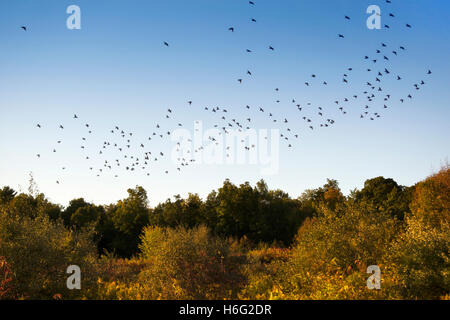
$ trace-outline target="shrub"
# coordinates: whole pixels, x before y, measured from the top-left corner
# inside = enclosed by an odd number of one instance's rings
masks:
[[[12,299],[14,298],[13,294],[12,277],[9,265],[4,257],[0,257],[0,300],[5,299]]]
[[[144,298],[149,299],[220,299],[236,297],[243,279],[240,269],[244,259],[239,253],[231,251],[228,242],[221,238],[213,237],[205,226],[200,226],[192,229],[181,227],[175,229],[155,227],[146,227],[140,247],[142,258],[149,261],[149,267],[140,274],[140,281],[144,288]]]
[[[10,268],[14,286],[14,295],[19,298],[30,299],[50,299],[56,295],[66,299],[81,298],[88,295],[95,284],[96,275],[96,249],[94,244],[91,240],[91,234],[87,232],[74,232],[66,230],[61,220],[54,222],[46,215],[40,214],[35,218],[10,214],[0,209],[0,256],[4,256]],[[66,281],[69,276],[66,272],[68,265],[77,265],[81,268],[82,290],[67,290]]]
[[[400,224],[395,218],[388,214],[379,213],[368,208],[355,207],[347,207],[345,214],[337,215],[330,211],[325,210],[324,215],[306,221],[299,230],[294,247],[287,262],[278,264],[275,274],[268,278],[264,285],[260,285],[262,277],[256,279],[257,285],[253,286],[267,291],[253,292],[252,297],[293,299],[370,299],[381,298],[380,292],[376,290],[368,290],[366,286],[367,275],[366,267],[373,264],[380,265],[387,248],[400,229]]]
[[[436,174],[417,185],[411,207],[411,215],[407,217],[407,230],[392,245],[386,258],[386,284],[390,293],[389,298],[412,299],[437,299],[448,296],[450,291],[450,170],[447,166]]]
[[[285,298],[283,291],[279,285],[285,275],[283,272],[283,267],[290,257],[290,250],[274,247],[267,247],[265,248],[252,250],[247,253],[248,262],[245,268],[245,274],[248,279],[246,286],[241,291],[239,295],[239,299],[262,300],[282,299]]]

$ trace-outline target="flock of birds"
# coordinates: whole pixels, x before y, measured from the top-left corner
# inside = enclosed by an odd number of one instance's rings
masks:
[[[362,84],[363,90],[330,102],[326,109],[324,106],[314,106],[312,102],[299,103],[295,97],[289,100],[299,113],[300,123],[304,122],[305,130],[314,130],[333,126],[336,120],[326,114],[329,108],[336,110],[343,115],[347,114],[350,102],[357,103],[361,106],[358,118],[373,121],[381,117],[381,111],[376,112],[373,104],[381,102],[381,110],[390,108],[394,98],[383,85],[386,78],[396,81],[403,81],[403,75],[397,74],[393,71],[393,62],[407,51],[406,45],[402,44],[391,46],[386,43],[382,42],[377,50],[362,57],[366,64],[364,72],[367,76],[367,80]],[[152,172],[154,163],[162,163],[167,154],[160,150],[156,151],[152,150],[151,145],[153,141],[170,138],[173,128],[183,127],[182,121],[175,121],[175,108],[168,108],[163,119],[173,122],[163,127],[162,122],[155,123],[153,131],[144,139],[138,139],[133,131],[124,129],[118,125],[112,125],[109,133],[110,137],[94,149],[95,154],[83,154],[84,160],[89,161],[96,157],[95,164],[86,165],[98,178],[104,174],[111,174],[115,177],[120,177],[115,168],[123,172],[141,172],[149,176]],[[297,127],[299,121],[277,116],[275,112],[261,107],[247,105],[242,107],[248,113],[248,118],[242,119],[232,115],[232,110],[225,107],[202,107],[201,111],[215,113],[217,121],[214,127],[220,135],[227,135],[231,129],[241,132],[251,129],[252,121],[252,114],[259,113],[266,117],[270,121],[280,126],[280,139],[285,143],[287,148],[293,148],[300,137]],[[205,148],[205,144],[194,150],[182,150],[183,146],[178,141],[176,150],[180,153],[175,166],[177,172],[195,162],[194,153],[201,153]],[[84,133],[80,140],[80,149],[87,151],[88,138],[93,135],[92,125],[81,120],[78,115],[74,113],[72,121],[78,121],[80,126],[84,128]],[[326,79],[321,79],[315,74],[311,74],[310,78],[305,80],[304,86],[309,87],[319,85],[326,88],[330,82]],[[342,85],[350,86],[353,67],[346,67],[342,77]],[[424,79],[420,79],[410,87],[414,91],[419,91],[426,83]],[[241,142],[247,152],[253,149],[257,146],[244,139]],[[315,110],[317,120],[303,114],[305,109]],[[413,92],[404,95],[397,100],[402,103],[413,98]],[[207,144],[214,143],[219,146],[218,136],[209,136]],[[228,145],[226,149],[226,156],[230,158],[233,152]],[[229,26],[228,32],[235,33],[239,30],[234,26]],[[251,80],[252,70],[247,70],[245,76]],[[187,107],[195,106],[194,102],[189,100],[185,103]],[[277,52],[273,45],[267,45],[267,50]],[[393,13],[389,13],[389,19],[397,19]],[[237,79],[239,85],[243,83],[245,77]],[[429,70],[424,72],[424,76],[428,76],[433,73]],[[343,16],[346,21],[351,22],[351,16]],[[337,39],[345,39],[345,35],[338,34]],[[164,41],[163,46],[170,48],[169,42]],[[410,24],[406,23],[404,28],[413,29]],[[250,7],[257,4],[253,1],[248,1]],[[279,93],[280,88],[274,88],[274,94]],[[392,27],[388,24],[384,24],[385,30]],[[60,124],[58,130],[64,130],[64,125]],[[42,129],[43,124],[36,124],[38,129]],[[280,99],[275,97],[275,103],[281,103]],[[256,22],[256,18],[249,18],[252,23]],[[165,174],[169,174],[169,169],[163,169]],[[252,53],[252,49],[246,49],[246,53]],[[56,145],[60,145],[63,141],[57,140]],[[57,153],[56,146],[50,151]],[[27,26],[22,26],[23,31],[27,31]],[[111,153],[115,155],[114,159],[110,158]],[[41,154],[37,154],[37,158],[41,158]],[[385,0],[388,5],[391,0]],[[61,170],[67,170],[64,165]],[[57,180],[57,185],[62,182]],[[241,117],[244,112],[240,111]]]

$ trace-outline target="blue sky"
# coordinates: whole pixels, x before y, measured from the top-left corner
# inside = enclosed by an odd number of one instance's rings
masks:
[[[29,171],[33,173],[40,190],[52,200],[64,205],[77,196],[98,203],[110,203],[126,196],[126,188],[142,185],[147,189],[152,205],[176,194],[198,193],[202,196],[219,187],[226,178],[237,184],[265,179],[271,188],[281,188],[295,198],[306,189],[323,185],[328,177],[337,179],[344,193],[354,188],[361,188],[366,179],[382,175],[405,185],[411,185],[437,170],[447,159],[450,147],[448,135],[450,85],[450,3],[444,0],[422,1],[393,0],[391,5],[384,1],[336,0],[331,1],[257,0],[254,7],[245,0],[146,1],[142,0],[121,1],[4,0],[0,4],[0,151],[0,184],[26,190]],[[149,176],[118,171],[118,179],[112,173],[96,177],[89,169],[85,156],[94,154],[103,141],[114,141],[108,133],[115,125],[134,133],[134,143],[145,141],[158,123],[166,130],[174,130],[178,121],[192,131],[195,120],[201,120],[207,129],[217,122],[218,115],[204,110],[205,106],[227,108],[230,118],[242,119],[252,116],[252,127],[259,129],[286,128],[281,124],[271,122],[266,113],[272,112],[280,119],[288,118],[290,128],[301,136],[292,149],[280,143],[280,170],[276,175],[262,176],[256,165],[202,165],[190,167],[179,173],[169,160],[157,162]],[[365,71],[368,66],[377,71],[388,67],[392,74],[383,78],[383,93],[392,95],[388,110],[383,110],[381,100],[370,103],[370,111],[382,114],[376,121],[360,119],[361,109],[366,104],[362,92],[366,81],[375,81]],[[365,9],[372,4],[380,5],[382,12],[382,23],[390,25],[390,30],[367,30]],[[373,58],[382,41],[391,49],[405,46],[407,50],[386,62],[378,61],[376,65],[363,59],[366,54]],[[301,116],[308,116],[318,125],[317,106],[322,106],[326,117],[336,121],[331,128],[309,130]],[[81,30],[68,30],[66,8],[74,3],[81,8]],[[151,151],[169,153],[175,144],[168,139],[152,142]],[[340,113],[333,101],[351,97],[356,92],[359,98],[345,105],[346,115]],[[427,83],[417,92],[412,85],[423,79]],[[304,107],[301,114],[291,102],[293,98]],[[173,109],[174,119],[164,119],[168,108]],[[413,93],[413,99],[401,104],[399,99]],[[87,150],[81,150],[82,137],[88,138]],[[342,84],[343,73],[349,73],[349,85]],[[93,133],[87,134],[85,123],[89,123]],[[395,81],[394,73],[402,76],[402,81]],[[265,114],[258,112],[258,106],[266,109]],[[27,33],[20,29],[23,24],[28,27]],[[109,155],[112,163],[118,153]],[[395,14],[394,20],[386,15],[391,12]],[[345,39],[339,39],[336,34],[345,34]],[[238,77],[244,79],[243,85],[237,82]],[[40,130],[36,128],[37,122],[44,127]],[[329,86],[319,85],[325,79]],[[232,25],[235,33],[226,30]],[[80,117],[72,120],[74,112]],[[430,68],[433,75],[425,75]],[[251,78],[244,73],[252,71]]]

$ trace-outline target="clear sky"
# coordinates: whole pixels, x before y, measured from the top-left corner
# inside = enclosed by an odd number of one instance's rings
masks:
[[[264,177],[270,188],[280,188],[297,198],[305,189],[322,186],[328,178],[337,179],[344,193],[354,188],[361,188],[366,179],[382,175],[405,185],[411,185],[439,169],[449,156],[450,76],[450,2],[446,0],[419,1],[393,0],[391,4],[378,0],[254,0],[254,7],[245,0],[94,0],[2,0],[0,4],[0,184],[26,191],[29,172],[33,173],[40,190],[53,201],[66,205],[70,199],[81,197],[99,204],[107,204],[126,196],[127,188],[142,185],[148,191],[152,206],[176,194],[198,193],[202,196],[219,187],[226,178],[237,184],[247,181],[253,184]],[[193,133],[195,120],[202,121],[205,130],[217,123],[227,124],[234,118],[244,124],[248,117],[252,118],[251,127],[257,129],[280,129],[283,134],[287,127],[300,136],[298,140],[290,136],[291,149],[285,142],[280,142],[280,168],[275,175],[262,175],[259,165],[191,165],[178,172],[168,157],[151,164],[150,176],[138,170],[132,173],[124,170],[124,164],[97,177],[90,167],[98,168],[106,158],[111,163],[124,155],[110,147],[101,158],[98,153],[104,141],[114,143],[124,138],[110,132],[115,126],[132,133],[132,150],[141,151],[138,144],[145,142],[146,151],[170,153],[176,143],[167,138],[146,140],[155,130],[155,123],[161,124],[161,132],[176,129],[179,122]],[[382,75],[382,91],[370,104],[363,94],[367,80],[375,84],[376,73],[387,67],[392,73]],[[382,9],[382,23],[391,27],[380,30],[368,30],[366,8],[374,3]],[[66,8],[73,3],[81,8],[81,30],[68,30]],[[332,119],[336,122],[328,128],[320,128],[319,105],[323,110],[323,117]],[[381,116],[373,121],[359,117],[367,103],[371,115],[376,112]],[[269,111],[279,120],[288,119],[290,124],[273,123],[268,116]],[[314,130],[308,128],[302,116],[312,119]],[[339,100],[347,114],[340,112],[334,100]],[[426,82],[418,91],[412,86],[422,80]],[[377,64],[363,59],[365,55],[378,59]],[[173,112],[170,119],[164,119],[169,107]],[[344,72],[348,75],[348,85],[342,82]],[[386,103],[381,99],[387,94],[392,96]],[[221,107],[220,112],[210,112],[213,107]],[[388,54],[390,61],[383,60],[383,54]],[[219,122],[224,114],[227,122]],[[414,99],[404,98],[411,93]]]

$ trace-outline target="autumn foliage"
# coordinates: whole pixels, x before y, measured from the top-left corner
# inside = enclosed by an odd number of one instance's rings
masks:
[[[336,180],[330,180],[322,187],[306,191],[295,200],[281,190],[270,190],[262,180],[254,188],[247,183],[237,186],[227,180],[221,188],[210,193],[204,200],[192,193],[185,199],[177,196],[150,209],[146,191],[141,187],[129,189],[127,198],[106,206],[99,206],[76,198],[66,208],[50,203],[43,194],[18,194],[8,186],[0,190],[0,299],[296,299],[447,299],[450,295],[450,171],[449,166],[411,187],[400,186],[392,179],[377,177],[366,181],[363,188],[344,197]],[[66,267],[72,264],[80,265],[83,275],[83,290],[71,291],[65,287]],[[381,290],[370,290],[367,286],[367,268],[372,264],[381,269]]]

